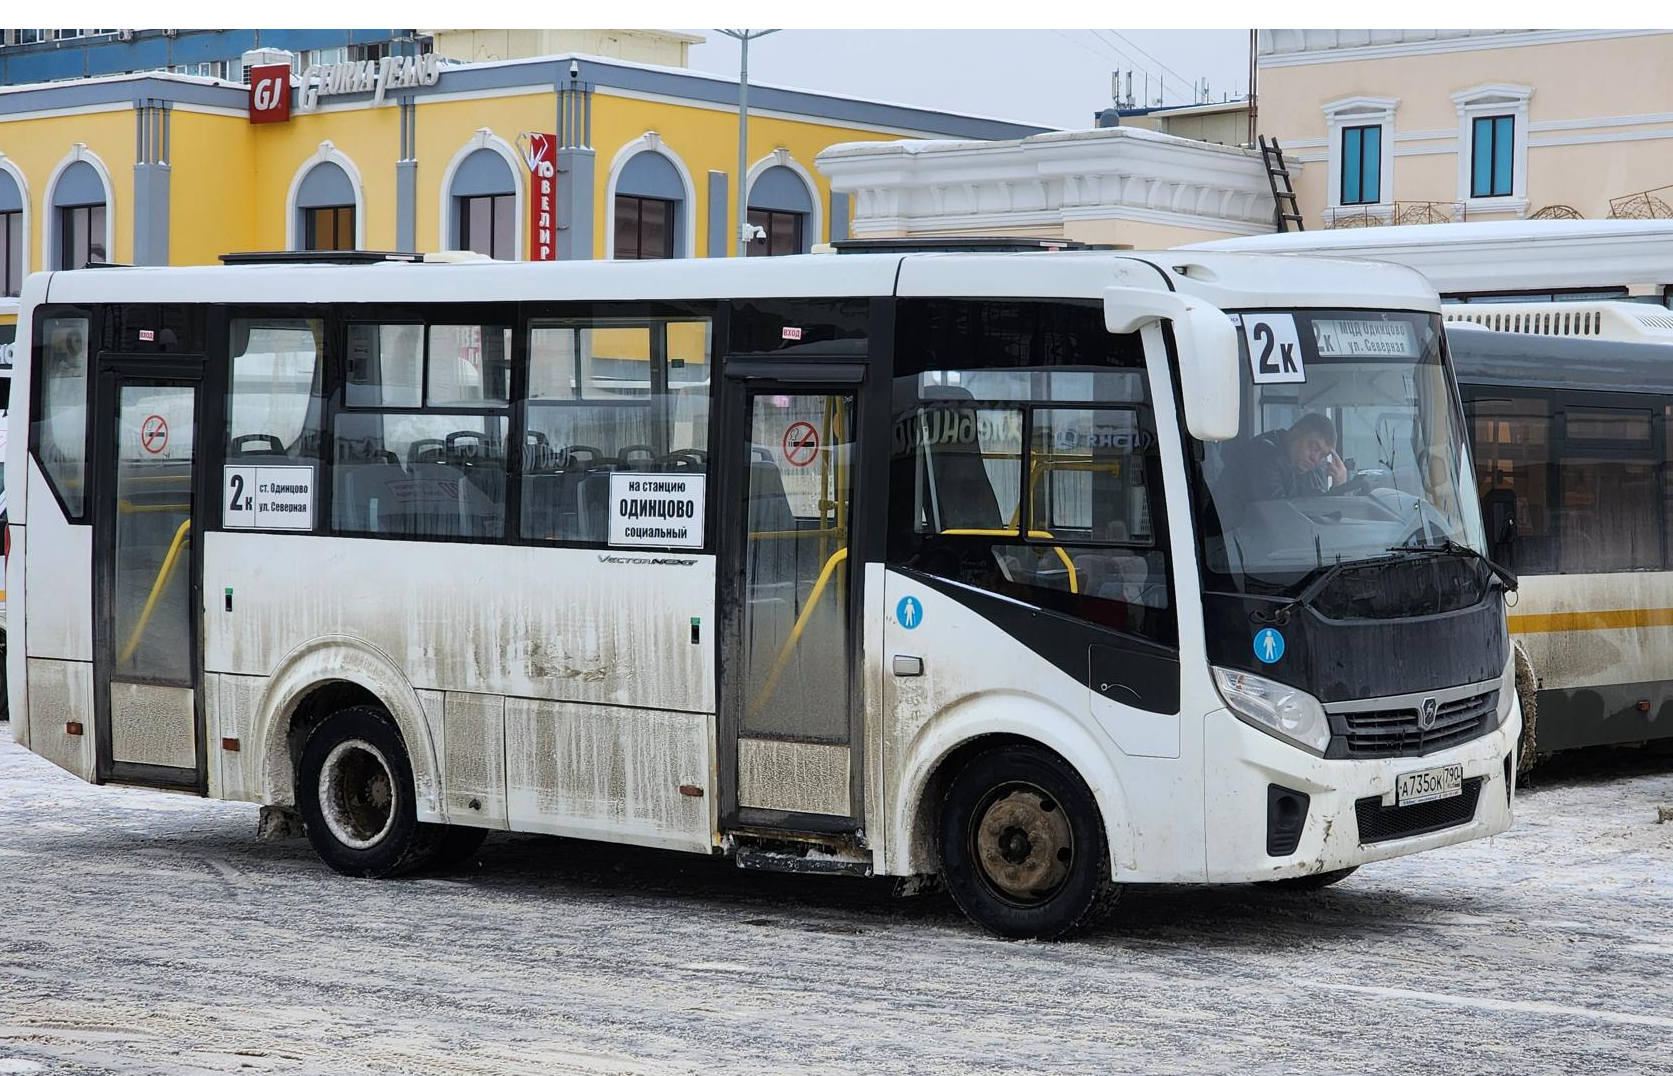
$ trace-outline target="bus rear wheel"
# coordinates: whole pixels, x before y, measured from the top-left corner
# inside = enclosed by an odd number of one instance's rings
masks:
[[[372,706],[356,706],[334,713],[313,730],[305,744],[298,767],[297,804],[309,840],[322,859],[337,872],[354,877],[389,877],[422,868],[434,857],[443,840],[445,827],[417,822],[412,770],[401,737],[389,715]]]
[[[942,806],[940,833],[941,862],[945,884],[959,907],[976,923],[1003,937],[1051,940],[1065,937],[1091,926],[1119,892],[1110,880],[1110,865],[1104,829],[1094,798],[1081,777],[1061,757],[1037,747],[1013,746],[989,750],[972,758],[954,778]]]

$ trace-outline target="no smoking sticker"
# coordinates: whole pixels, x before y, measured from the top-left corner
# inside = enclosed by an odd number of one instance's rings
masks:
[[[140,436],[141,447],[149,454],[160,454],[166,449],[168,440],[168,426],[166,421],[161,415],[153,414],[146,417],[142,425]]]
[[[802,468],[811,464],[817,456],[820,444],[818,432],[810,422],[799,421],[790,425],[784,436],[782,446],[786,461],[792,466]]]

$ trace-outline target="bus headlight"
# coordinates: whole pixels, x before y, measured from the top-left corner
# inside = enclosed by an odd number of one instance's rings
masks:
[[[1232,712],[1247,723],[1320,755],[1324,754],[1329,745],[1331,734],[1328,719],[1320,703],[1309,694],[1297,688],[1266,679],[1247,672],[1214,667],[1213,671],[1219,692]]]

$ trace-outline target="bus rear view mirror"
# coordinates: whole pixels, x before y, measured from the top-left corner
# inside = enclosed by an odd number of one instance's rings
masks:
[[[1104,299],[1106,328],[1113,333],[1133,333],[1153,321],[1170,321],[1176,346],[1183,409],[1187,430],[1193,437],[1206,442],[1228,441],[1238,436],[1240,399],[1238,366],[1239,356],[1237,331],[1225,313],[1205,301],[1189,296],[1138,288],[1114,287],[1106,289]]]

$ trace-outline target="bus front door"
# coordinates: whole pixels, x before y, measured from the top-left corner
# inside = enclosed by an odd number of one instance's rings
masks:
[[[858,384],[815,385],[799,382],[792,370],[746,379],[729,370],[723,429],[736,432],[722,448],[727,480],[720,515],[722,531],[720,586],[722,826],[759,830],[840,834],[860,827],[859,704],[862,697],[860,636],[861,574],[853,550],[858,504],[855,498]]]
[[[199,587],[194,553],[201,547],[195,462],[199,421],[199,371],[186,364],[101,358],[94,435],[95,671],[98,779],[206,792],[202,710],[198,689]]]

